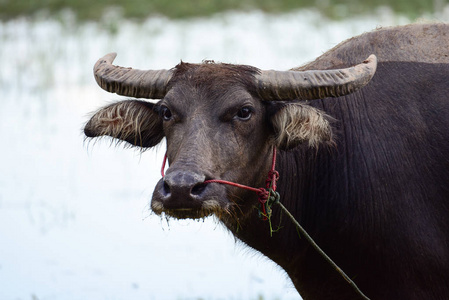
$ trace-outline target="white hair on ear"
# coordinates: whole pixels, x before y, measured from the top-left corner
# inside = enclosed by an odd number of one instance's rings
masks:
[[[278,147],[292,148],[301,143],[307,143],[311,147],[318,147],[319,144],[323,142],[332,142],[332,130],[329,121],[331,118],[320,110],[305,104],[296,103],[292,104],[287,104],[274,115],[272,121],[277,133],[276,143]]]
[[[129,102],[121,102],[116,104],[108,106],[107,108],[101,110],[94,116],[93,120],[98,131],[99,129],[98,135],[108,135],[114,138],[119,138],[125,140],[133,136],[136,144],[141,140],[141,136],[140,136],[142,128],[148,126],[147,122],[149,118],[146,118],[146,111],[140,107]]]
[[[142,147],[149,147],[143,144],[151,138],[150,135],[161,136],[160,138],[155,138],[156,141],[163,137],[157,132],[160,131],[159,126],[160,119],[154,116],[154,112],[143,104],[132,100],[126,100],[112,104],[98,110],[92,117],[86,126],[89,137],[94,137],[109,136],[116,139],[118,143],[126,141],[133,146]]]

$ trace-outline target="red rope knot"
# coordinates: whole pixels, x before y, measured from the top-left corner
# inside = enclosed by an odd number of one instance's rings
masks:
[[[268,216],[265,203],[268,201],[270,194],[270,192],[264,188],[260,188],[258,192],[257,191],[258,198],[259,204],[260,202],[261,210],[262,210],[261,213],[259,211],[260,216],[264,221],[268,220]]]
[[[265,204],[268,200],[270,195],[269,191],[264,188],[260,188],[258,192],[257,193],[259,202],[262,204]]]
[[[279,172],[275,170],[270,170],[268,174],[268,176],[266,182],[266,187],[269,188],[271,184],[271,189],[274,191],[276,191],[277,186],[276,184],[279,178]]]

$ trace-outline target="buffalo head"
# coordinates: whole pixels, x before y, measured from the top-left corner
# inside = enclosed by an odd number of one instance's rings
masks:
[[[111,65],[116,54],[109,54],[99,60],[94,67],[95,78],[100,86],[107,91],[136,98],[160,99],[158,103],[136,100],[128,100],[109,105],[96,112],[85,127],[84,132],[89,137],[109,136],[146,149],[156,145],[165,137],[167,141],[167,157],[170,165],[164,178],[159,181],[154,191],[151,207],[156,214],[164,213],[175,218],[200,218],[214,214],[225,222],[248,215],[257,200],[256,194],[233,187],[204,182],[213,179],[225,180],[256,187],[263,186],[271,163],[271,153],[274,146],[286,150],[302,144],[313,147],[332,140],[332,132],[328,118],[322,111],[307,105],[307,100],[341,96],[351,93],[367,84],[374,74],[376,67],[376,57],[371,55],[364,63],[347,69],[310,71],[263,71],[250,66],[223,64],[208,62],[197,64],[181,63],[171,70],[138,70]]]

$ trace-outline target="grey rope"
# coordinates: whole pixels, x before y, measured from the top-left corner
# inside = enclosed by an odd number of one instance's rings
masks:
[[[294,217],[285,207],[280,201],[275,202],[279,205],[284,212],[291,220],[296,226],[300,234],[302,234],[306,239],[319,254],[336,270],[340,273],[340,274],[355,290],[361,297],[361,298],[366,300],[370,300],[357,286],[344,272],[318,245],[315,242],[305,230],[297,221]]]

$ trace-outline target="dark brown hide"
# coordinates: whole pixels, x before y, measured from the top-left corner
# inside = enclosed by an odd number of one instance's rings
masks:
[[[167,153],[170,166],[164,179],[159,182],[153,195],[152,208],[156,213],[165,213],[178,218],[195,217],[202,217],[215,213],[227,223],[237,224],[242,211],[250,211],[254,201],[245,201],[249,196],[247,192],[233,188],[229,188],[216,184],[203,184],[204,180],[215,179],[227,180],[247,184],[263,184],[260,174],[253,171],[255,167],[263,173],[267,171],[265,166],[272,146],[267,142],[274,133],[267,122],[264,104],[255,95],[253,83],[254,75],[259,71],[253,67],[208,63],[198,65],[182,63],[176,67],[167,95],[158,105],[160,110],[169,110],[171,115],[169,120],[164,121],[164,129],[167,139]],[[240,118],[239,114],[243,108],[249,108],[251,117],[247,119]]]
[[[359,299],[350,286],[298,234],[293,224],[274,207],[273,224],[281,229],[270,238],[269,225],[258,218],[256,195],[251,192],[215,183],[204,184],[207,179],[223,179],[255,187],[263,186],[271,161],[272,146],[278,146],[277,167],[280,173],[278,189],[283,203],[318,243],[372,300],[399,299],[449,299],[449,49],[449,24],[425,24],[377,30],[346,41],[311,63],[296,70],[343,68],[357,64],[373,53],[379,62],[376,74],[369,84],[349,95],[312,101],[263,102],[254,83],[259,70],[252,67],[210,63],[192,64],[181,63],[174,70],[164,98],[154,106],[143,102],[121,102],[100,110],[87,125],[85,131],[89,137],[107,135],[126,140],[134,145],[151,146],[166,136],[170,167],[155,188],[152,203],[153,211],[178,218],[198,218],[215,214],[238,239],[267,256],[286,270],[304,300]]]

